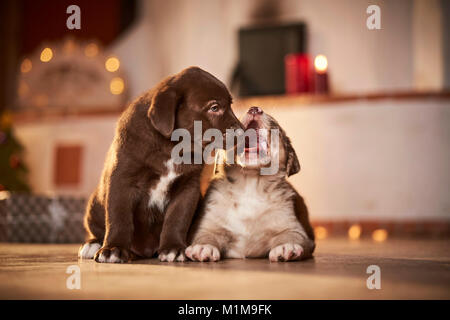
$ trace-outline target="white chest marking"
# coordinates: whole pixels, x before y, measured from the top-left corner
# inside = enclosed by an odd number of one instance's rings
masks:
[[[148,206],[158,208],[162,212],[165,208],[169,200],[167,194],[172,183],[178,176],[177,172],[176,174],[174,163],[172,159],[169,159],[165,164],[168,170],[167,174],[160,177],[160,179],[155,187],[149,190],[149,197],[150,195]]]
[[[237,178],[233,184],[227,183],[222,184],[210,194],[211,201],[206,210],[206,214],[203,220],[206,226],[223,227],[232,233],[234,237],[234,243],[225,249],[225,257],[232,258],[245,258],[249,253],[262,255],[266,252],[254,252],[255,243],[266,240],[263,235],[267,231],[271,231],[276,233],[277,230],[282,231],[287,229],[296,230],[303,233],[303,229],[295,216],[292,201],[289,200],[293,195],[291,190],[275,188],[273,184],[269,181],[261,181],[259,184],[257,179],[250,178],[246,179],[241,178]],[[261,245],[260,250],[265,249]]]

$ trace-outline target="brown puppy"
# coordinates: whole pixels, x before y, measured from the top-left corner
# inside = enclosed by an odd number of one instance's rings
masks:
[[[237,156],[234,164],[225,164],[218,175],[212,181],[190,231],[189,240],[190,245],[186,250],[186,255],[193,261],[217,261],[222,257],[228,258],[267,257],[272,261],[282,261],[297,260],[311,257],[315,247],[313,231],[308,218],[308,211],[303,199],[287,181],[286,177],[298,172],[300,167],[297,157],[288,137],[275,120],[257,107],[251,107],[242,120],[246,129],[253,129],[258,133],[252,141],[247,141],[242,153]],[[272,172],[262,170],[272,168]]]
[[[152,257],[158,250],[160,261],[183,261],[188,229],[200,198],[200,184],[201,164],[175,164],[171,156],[172,148],[178,143],[170,141],[173,130],[180,128],[187,129],[194,139],[194,121],[202,121],[202,131],[215,127],[224,133],[227,128],[242,128],[231,109],[232,99],[225,85],[212,75],[196,67],[192,67],[164,80],[151,90],[132,103],[124,112],[119,120],[114,139],[108,153],[99,185],[90,198],[85,215],[85,227],[87,231],[87,240],[85,245],[80,248],[79,256],[83,258],[94,258],[98,262],[120,263],[129,261],[136,255],[142,257]]]

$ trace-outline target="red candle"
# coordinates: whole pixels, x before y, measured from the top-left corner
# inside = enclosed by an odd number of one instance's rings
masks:
[[[323,55],[317,55],[314,61],[314,92],[318,94],[328,94],[329,90],[328,79],[328,71],[327,73],[328,65],[327,58]]]
[[[285,56],[285,89],[287,94],[293,94],[311,92],[310,69],[310,60],[308,54],[297,53],[295,54],[289,54]]]

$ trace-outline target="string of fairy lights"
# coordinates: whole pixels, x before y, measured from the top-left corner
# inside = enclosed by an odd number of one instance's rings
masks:
[[[123,78],[119,76],[115,76],[110,80],[109,87],[110,92],[114,95],[119,95],[123,93],[125,88],[125,82]],[[107,56],[104,65],[105,69],[109,72],[114,73],[118,71],[120,67],[120,61],[118,57],[114,56]],[[40,61],[43,63],[49,63],[53,59],[54,55],[54,51],[50,47],[46,47],[41,50],[40,56]],[[96,57],[99,53],[99,46],[95,43],[90,43],[85,46],[84,51],[85,56],[89,58]],[[32,60],[28,58],[24,58],[20,66],[20,71],[24,74],[29,72],[32,70],[33,66]]]
[[[361,238],[363,231],[363,227],[359,224],[354,224],[349,227],[347,231],[347,235],[350,240],[358,240]],[[379,228],[381,229],[376,229],[372,231],[371,236],[372,240],[376,242],[383,242],[387,240],[388,236],[388,231],[385,229]],[[319,226],[314,227],[314,232],[316,239],[321,240],[325,239],[329,237],[329,232],[327,228],[323,226],[317,225]]]

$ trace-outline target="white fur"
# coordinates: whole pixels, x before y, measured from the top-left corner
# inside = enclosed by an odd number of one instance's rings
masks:
[[[178,262],[182,262],[186,260],[184,252],[181,252],[177,254],[177,252],[176,250],[172,250],[165,254],[159,254],[159,260],[163,262],[172,262],[176,261]]]
[[[85,259],[93,259],[93,258],[98,250],[100,249],[101,245],[98,243],[85,243],[80,249],[78,255],[80,258]]]
[[[196,244],[198,245],[189,246],[186,250],[185,252],[187,257],[194,261],[216,261],[220,260],[220,253],[217,247],[208,244],[204,245]]]
[[[174,161],[170,158],[165,164],[168,170],[167,174],[161,177],[157,184],[154,188],[149,190],[149,197],[150,195],[148,206],[150,207],[154,207],[158,208],[162,213],[166,206],[169,201],[167,194],[172,183],[179,175],[175,170]]]
[[[225,251],[225,258],[243,258],[251,256],[265,256],[270,248],[266,248],[266,252],[261,248],[255,251],[255,244],[264,241],[269,242],[264,237],[265,232],[269,231],[274,233],[288,231],[293,231],[307,238],[305,231],[295,216],[293,205],[290,199],[293,195],[292,191],[277,188],[273,181],[274,177],[250,175],[243,173],[232,176],[235,182],[231,183],[224,179],[217,184],[211,194],[206,207],[206,211],[200,223],[199,230],[207,230],[222,227],[234,234],[234,240]],[[195,236],[193,242],[195,245]]]
[[[274,262],[279,261],[285,261],[296,260],[300,258],[303,252],[303,248],[298,244],[294,243],[285,243],[274,248],[270,250],[269,257],[270,261]]]
[[[98,258],[98,262],[103,263],[121,263],[125,262],[121,260],[115,253],[109,255],[111,256],[107,257],[104,257],[106,256],[102,253],[101,252]]]

